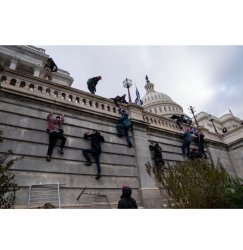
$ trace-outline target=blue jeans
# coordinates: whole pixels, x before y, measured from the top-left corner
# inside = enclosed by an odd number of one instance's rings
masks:
[[[187,156],[191,155],[190,154],[190,143],[192,142],[188,141],[184,141],[182,147],[182,152],[184,156],[185,154],[185,148],[187,151]]]
[[[102,173],[101,172],[100,161],[100,154],[102,153],[98,153],[95,149],[90,148],[92,149],[87,149],[83,150],[83,154],[85,159],[89,162],[91,162],[91,160],[89,154],[92,154],[95,160],[98,174]]]
[[[125,133],[125,135],[128,145],[132,145],[132,144],[131,140],[128,134],[128,128],[126,128],[124,124],[117,124],[116,127],[118,135],[118,136],[122,137],[122,131],[126,132]]]

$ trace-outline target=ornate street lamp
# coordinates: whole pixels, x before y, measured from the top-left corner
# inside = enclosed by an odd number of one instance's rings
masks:
[[[129,89],[132,85],[132,80],[131,80],[127,78],[123,81],[123,86],[128,89],[129,102],[132,102],[130,94],[130,90]]]
[[[192,114],[195,121],[197,127],[199,127],[199,125],[194,114],[196,112],[194,107],[190,106],[188,109],[190,110]]]
[[[218,132],[216,128],[214,123],[214,119],[210,113],[208,116],[209,121],[211,121],[213,125],[215,131],[218,135]]]

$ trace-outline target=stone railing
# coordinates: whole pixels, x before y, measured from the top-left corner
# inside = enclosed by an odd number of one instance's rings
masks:
[[[19,73],[12,74],[13,72],[9,70],[4,70],[6,71],[0,73],[0,78],[1,88],[11,90],[23,94],[30,95],[43,98],[52,101],[70,105],[84,109],[97,112],[116,117],[120,116],[118,111],[118,107],[114,103],[113,101],[99,96],[90,94],[80,90],[52,83],[46,80],[35,77],[27,77]],[[122,109],[127,109],[126,105],[120,105]]]
[[[45,49],[34,47],[36,46],[28,45],[23,46],[25,47],[32,50],[36,52],[43,53],[45,54]]]
[[[160,115],[153,114],[147,111],[143,111],[143,120],[146,122],[150,123],[150,126],[163,129],[177,132],[181,132],[181,131],[177,124],[172,120],[167,119],[159,116]]]
[[[7,69],[0,73],[0,78],[1,88],[23,94],[33,96],[33,97],[45,99],[52,102],[66,105],[71,106],[75,108],[80,108],[83,110],[87,110],[105,115],[112,117],[120,117],[117,107],[112,100],[95,95],[90,94],[86,92],[73,88],[54,83],[40,78],[31,76],[27,76],[12,70]],[[144,110],[139,107],[141,110],[141,116],[135,116],[136,110],[136,105],[132,104],[127,107],[127,105],[120,104],[120,108],[127,110],[129,109],[131,118],[136,117],[137,122],[142,121],[148,124],[152,127],[159,129],[167,130],[172,132],[181,133],[181,131],[175,121],[171,120],[149,112]]]

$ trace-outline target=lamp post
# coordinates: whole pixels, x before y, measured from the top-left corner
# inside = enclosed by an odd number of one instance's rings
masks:
[[[208,116],[208,118],[212,123],[215,131],[218,135],[218,132],[216,128],[214,123],[214,119],[210,113]]]
[[[129,89],[132,85],[132,80],[131,80],[127,78],[123,81],[123,86],[128,89],[128,92],[129,102],[132,102],[130,94],[130,90]]]
[[[194,107],[190,106],[188,109],[190,110],[192,114],[195,121],[197,127],[199,127],[199,125],[194,114],[196,112]]]

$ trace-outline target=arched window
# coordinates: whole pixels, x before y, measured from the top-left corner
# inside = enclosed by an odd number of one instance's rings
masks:
[[[43,89],[42,86],[38,86],[38,92],[39,90],[42,94]]]
[[[29,90],[33,91],[34,89],[34,84],[30,84],[29,86]]]
[[[69,101],[73,102],[71,101],[73,101],[73,96],[71,95],[69,95]]]
[[[20,88],[24,88],[26,84],[24,81],[21,81],[19,88],[20,86]]]
[[[62,99],[66,99],[66,94],[64,93],[61,94],[62,98]]]
[[[80,98],[78,97],[77,96],[75,102],[78,103],[80,103]]]
[[[16,79],[11,79],[10,84],[11,85],[15,86],[16,84]]]
[[[91,108],[93,104],[91,100],[89,101],[89,105]]]
[[[48,87],[46,90],[46,92],[49,96],[51,92],[51,91]]]
[[[1,78],[1,82],[2,82],[6,81],[7,77],[6,76],[2,76]]]
[[[86,99],[83,99],[83,104],[86,105]]]

